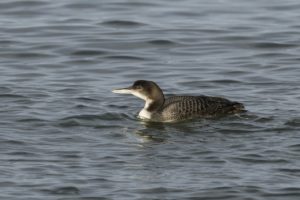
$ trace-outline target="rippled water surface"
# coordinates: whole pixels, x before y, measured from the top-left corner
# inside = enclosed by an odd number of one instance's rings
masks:
[[[0,199],[79,199],[124,199],[128,200],[167,199],[231,199],[264,200],[299,199],[300,195],[300,26],[300,2],[296,0],[250,0],[188,0],[182,1],[160,0],[107,0],[91,1],[69,0],[1,0],[0,6]],[[145,123],[135,117],[143,105],[142,101],[131,96],[112,94],[112,88],[127,86],[137,79],[155,80],[163,89],[167,96],[173,94],[221,96],[244,103],[249,112],[240,116],[232,116],[216,119],[201,119],[173,124]]]

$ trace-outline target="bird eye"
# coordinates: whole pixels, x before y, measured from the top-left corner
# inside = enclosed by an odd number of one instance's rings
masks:
[[[139,85],[134,88],[138,89],[142,89],[143,88]]]

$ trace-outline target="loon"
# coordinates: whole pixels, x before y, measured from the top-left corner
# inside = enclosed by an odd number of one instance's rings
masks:
[[[195,118],[199,118],[212,117],[220,115],[232,114],[244,112],[246,111],[242,103],[231,101],[221,97],[201,96],[176,96],[165,98],[163,93],[159,86],[155,82],[151,81],[143,80],[136,80],[132,86],[125,88],[115,89],[111,92],[122,94],[131,94],[135,96],[144,100],[145,104],[144,108],[138,114],[139,118],[144,119],[149,121],[160,122],[169,122],[180,121]]]

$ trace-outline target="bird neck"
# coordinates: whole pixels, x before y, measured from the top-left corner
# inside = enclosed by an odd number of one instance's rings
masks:
[[[144,108],[146,110],[149,112],[157,111],[158,110],[163,106],[165,99],[163,94],[159,95],[161,96],[154,98],[156,99],[148,99],[150,98],[146,99],[146,100]]]

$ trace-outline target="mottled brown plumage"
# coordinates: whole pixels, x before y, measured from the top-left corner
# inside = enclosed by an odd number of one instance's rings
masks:
[[[235,102],[230,101],[224,98],[219,97],[199,96],[172,96],[174,97],[167,98],[161,108],[157,111],[158,115],[157,117],[161,116],[161,121],[167,121],[189,119],[197,117],[212,117],[220,115],[238,113],[244,111],[244,107],[241,103]]]

